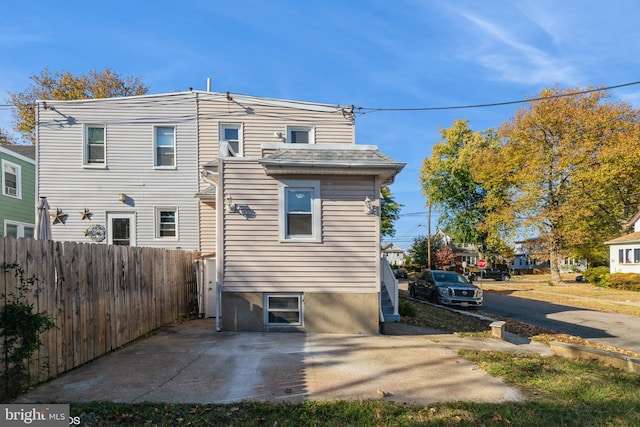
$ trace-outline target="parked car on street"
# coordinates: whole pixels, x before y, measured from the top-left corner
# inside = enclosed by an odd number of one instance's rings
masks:
[[[477,308],[482,306],[483,302],[483,291],[479,288],[468,281],[463,275],[454,272],[437,270],[427,270],[411,276],[409,279],[408,287],[411,297],[423,299],[439,304],[455,306],[466,308]]]
[[[484,269],[477,273],[476,274],[476,278],[480,276],[484,279],[485,278],[493,279],[496,281],[509,281],[512,275],[506,270],[493,268],[487,268],[489,269]]]
[[[394,269],[393,272],[396,279],[407,279],[408,276],[407,271],[400,269]]]

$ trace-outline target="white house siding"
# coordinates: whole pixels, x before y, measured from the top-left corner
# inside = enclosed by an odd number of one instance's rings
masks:
[[[45,109],[42,103],[38,103],[38,196],[47,196],[52,212],[59,208],[67,215],[65,224],[53,225],[53,240],[90,242],[84,231],[95,224],[107,225],[107,213],[134,213],[136,224],[136,246],[198,249],[198,201],[194,196],[198,188],[197,132],[195,94],[184,93],[153,96],[77,101],[51,101],[46,103],[55,109]],[[176,168],[169,170],[154,170],[154,146],[153,125],[174,125],[176,129]],[[83,167],[84,126],[88,124],[106,124],[106,168],[102,169]],[[175,206],[178,210],[178,240],[155,239],[155,207]],[[86,208],[93,214],[90,220],[81,220],[81,212]],[[125,193],[129,198],[126,204],[118,201],[118,193]]]
[[[375,177],[299,176],[287,176],[286,179],[319,179],[322,202],[322,243],[288,243],[279,241],[278,204],[278,179],[265,175],[263,168],[254,161],[226,159],[224,172],[224,197],[230,195],[239,208],[239,213],[224,214],[224,290],[231,292],[271,292],[376,293],[379,289],[377,270],[378,250],[377,222],[380,218],[375,215],[365,215],[363,206],[365,193],[372,199],[377,195]]]

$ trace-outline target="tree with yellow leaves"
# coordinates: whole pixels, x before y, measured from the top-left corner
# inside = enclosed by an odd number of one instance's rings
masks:
[[[138,77],[123,77],[118,73],[106,68],[102,71],[90,71],[85,75],[74,75],[67,71],[51,73],[47,67],[40,74],[31,76],[32,85],[28,88],[21,92],[9,92],[9,101],[16,107],[14,111],[14,130],[22,135],[24,139],[31,142],[35,141],[35,100],[71,100],[139,95],[147,94],[148,90]]]
[[[640,163],[637,158],[640,151],[640,113],[625,102],[606,102],[609,96],[604,90],[556,89],[543,90],[539,96],[517,111],[514,117],[499,128],[498,133],[502,140],[502,147],[498,150],[485,150],[473,159],[474,178],[487,192],[483,205],[487,210],[485,228],[494,234],[530,229],[544,244],[550,261],[552,282],[561,282],[557,260],[564,256],[586,256],[595,259],[604,255],[602,242],[621,233],[621,224],[636,212],[640,201]]]

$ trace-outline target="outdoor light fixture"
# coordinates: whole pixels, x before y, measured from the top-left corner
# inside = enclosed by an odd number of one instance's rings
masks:
[[[228,213],[235,213],[237,209],[236,205],[235,205],[231,196],[229,194],[225,199],[225,212]]]
[[[374,208],[373,203],[367,195],[364,202],[364,210],[365,214],[370,215],[374,214],[375,210],[375,206]]]
[[[119,193],[118,196],[118,200],[121,202],[125,202],[127,198],[126,194],[122,193]]]

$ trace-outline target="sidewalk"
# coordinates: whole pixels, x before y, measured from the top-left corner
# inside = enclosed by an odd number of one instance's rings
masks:
[[[550,354],[547,346],[521,339],[511,342],[494,339],[462,338],[438,331],[422,329],[398,323],[391,327],[391,335],[355,335],[284,333],[216,332],[213,319],[190,321],[165,327],[148,336],[46,383],[17,399],[16,403],[35,402],[87,402],[92,401],[190,403],[226,403],[248,400],[300,402],[306,400],[353,399],[383,399],[410,404],[427,404],[445,401],[501,402],[520,400],[520,393],[457,355],[456,351],[461,348]]]

